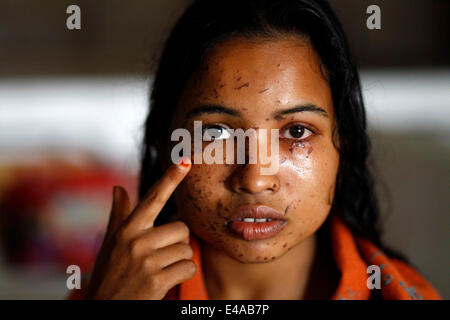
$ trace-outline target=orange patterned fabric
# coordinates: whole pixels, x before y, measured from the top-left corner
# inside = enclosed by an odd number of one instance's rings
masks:
[[[442,299],[429,282],[410,266],[401,261],[387,257],[381,250],[368,240],[354,236],[346,225],[337,217],[333,215],[331,219],[331,234],[333,253],[336,264],[341,273],[341,277],[336,291],[332,298],[334,300],[369,300],[375,291],[381,291],[382,299],[397,300],[429,300]],[[164,299],[197,300],[207,300],[208,296],[203,278],[200,244],[195,237],[191,237],[191,243],[194,253],[194,261],[197,266],[197,272],[194,278],[170,290]],[[369,265],[377,265],[381,272],[381,289],[368,289],[367,280],[370,275],[366,272]],[[83,295],[82,290],[76,290],[68,299],[81,299]]]

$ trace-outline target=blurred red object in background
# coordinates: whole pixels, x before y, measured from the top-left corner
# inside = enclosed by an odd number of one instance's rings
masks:
[[[114,185],[123,185],[130,193],[130,198],[134,199],[136,179],[135,175],[108,167],[94,160],[85,162],[81,165],[72,163],[63,159],[53,158],[31,165],[13,165],[8,168],[8,177],[7,182],[2,184],[0,195],[0,237],[8,263],[18,265],[35,267],[44,265],[55,264],[64,269],[69,265],[76,264],[83,270],[90,270],[93,265],[98,250],[101,244],[109,216],[112,198],[112,189]]]

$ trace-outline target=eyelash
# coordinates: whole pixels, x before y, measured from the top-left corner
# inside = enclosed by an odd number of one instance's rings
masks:
[[[300,127],[302,131],[303,129],[302,136],[303,136],[307,130],[310,134],[305,138],[287,138],[282,134],[280,134],[280,137],[284,139],[291,139],[299,141],[307,140],[309,137],[316,134],[315,131],[308,126],[304,125],[305,124],[295,123],[297,124],[290,125],[282,129],[281,132],[283,132],[290,129],[294,127]],[[202,133],[203,141],[210,141],[214,140],[215,139],[209,140],[204,140],[204,136],[208,129],[215,128],[224,128],[225,130],[230,129],[232,128],[227,125],[226,125],[215,123],[205,126]]]
[[[206,133],[208,129],[214,128],[218,128],[218,127],[226,129],[224,130],[230,129],[232,128],[226,125],[214,123],[215,124],[212,124],[208,125],[203,128],[202,135],[203,141],[212,141],[216,139],[206,140],[205,139],[205,133]]]
[[[302,135],[302,137],[305,133],[307,130],[310,134],[305,138],[287,138],[282,134],[279,135],[283,137],[286,139],[291,139],[299,141],[307,140],[309,137],[316,134],[314,130],[303,124],[297,123],[295,124],[287,126],[289,127],[285,127],[280,131],[283,132],[290,129],[296,127],[300,127],[302,131],[303,130]]]

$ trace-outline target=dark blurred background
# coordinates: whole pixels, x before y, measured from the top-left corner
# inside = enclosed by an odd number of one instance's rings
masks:
[[[75,2],[62,0],[0,0],[0,298],[60,299],[67,295],[65,267],[77,263],[88,273],[101,241],[108,215],[113,184],[124,184],[135,198],[142,126],[147,112],[148,93],[159,54],[165,39],[173,24],[190,1],[182,0],[131,0],[79,0]],[[450,214],[449,186],[450,176],[450,0],[398,0],[394,1],[332,0],[331,4],[342,22],[360,70],[374,150],[374,158],[385,229],[384,241],[408,256],[412,262],[431,282],[446,299],[450,298],[449,220]],[[67,30],[66,25],[66,8],[73,3],[81,7],[81,30]],[[381,30],[368,30],[366,8],[374,3],[381,8]]]

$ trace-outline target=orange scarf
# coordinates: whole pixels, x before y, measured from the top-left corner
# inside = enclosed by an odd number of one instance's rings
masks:
[[[338,287],[332,298],[334,300],[369,300],[374,290],[380,290],[384,300],[435,300],[441,298],[432,285],[410,266],[399,260],[389,258],[378,248],[368,240],[354,236],[350,230],[338,217],[333,215],[331,219],[331,237],[333,253],[336,263],[341,275]],[[197,267],[197,272],[193,279],[186,281],[169,291],[164,299],[195,300],[207,300],[208,296],[203,277],[200,245],[196,237],[191,237],[191,243],[194,253],[193,260]],[[378,265],[381,271],[381,289],[368,289],[367,280],[370,276],[367,272],[368,265]],[[68,299],[81,299],[84,294],[83,290],[75,290]]]

